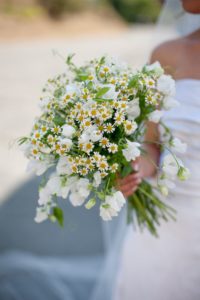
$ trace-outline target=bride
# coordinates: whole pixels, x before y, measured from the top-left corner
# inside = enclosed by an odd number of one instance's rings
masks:
[[[176,134],[180,138],[188,144],[188,150],[181,158],[191,171],[192,176],[185,185],[178,184],[167,200],[177,211],[177,222],[162,223],[159,229],[159,238],[157,239],[146,232],[134,232],[132,227],[128,230],[122,252],[117,284],[114,300],[200,300],[200,294],[200,0],[169,0],[166,5],[167,14],[171,11],[174,17],[168,15],[165,19],[175,24],[179,31],[185,35],[162,44],[153,51],[151,62],[159,61],[165,69],[167,73],[173,76],[176,81],[177,94],[176,98],[182,104],[166,116],[165,122]],[[120,188],[125,196],[131,195],[137,188],[142,178],[155,176],[156,171],[153,164],[147,159],[141,158],[133,166],[138,168],[138,172],[128,176],[119,182]],[[149,124],[146,140],[154,142],[159,140],[159,130],[155,125]],[[147,150],[152,159],[156,162],[160,161],[159,149],[152,143]],[[176,15],[176,9],[181,13]]]

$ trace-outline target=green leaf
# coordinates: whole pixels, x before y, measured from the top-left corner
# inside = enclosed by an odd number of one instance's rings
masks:
[[[62,209],[58,207],[54,207],[53,210],[53,215],[56,219],[61,227],[63,227],[64,223],[64,218]]]
[[[100,62],[100,66],[101,65],[105,63],[105,61],[106,57],[104,56],[102,57],[101,58],[99,64]]]
[[[95,198],[90,199],[85,205],[85,208],[87,209],[91,209],[94,205],[95,207],[96,202]]]
[[[96,98],[102,98],[102,96],[106,94],[110,89],[110,87],[105,87],[101,88],[98,92],[97,91]]]
[[[57,126],[63,126],[65,123],[65,119],[59,115],[56,115],[53,120],[54,124]]]
[[[128,85],[129,88],[133,88],[137,86],[138,84],[138,76],[135,76],[131,78]]]
[[[21,145],[29,140],[30,139],[26,137],[22,137],[18,139],[18,144]]]
[[[71,65],[72,64],[72,60],[75,55],[75,53],[73,53],[69,55],[68,56],[66,60],[66,64],[68,65]]]
[[[127,176],[128,175],[133,172],[133,168],[132,168],[131,164],[129,164],[125,166],[124,167],[122,170],[121,174],[120,174],[122,178]]]

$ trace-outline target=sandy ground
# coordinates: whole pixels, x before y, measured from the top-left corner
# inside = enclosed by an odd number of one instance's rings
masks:
[[[52,50],[55,49],[64,56],[72,52],[77,52],[76,60],[79,62],[97,55],[108,54],[116,56],[136,67],[141,65],[146,62],[152,46],[152,41],[153,27],[133,27],[114,34],[105,35],[91,34],[80,37],[57,38],[32,40],[18,42],[4,41],[0,41],[0,103],[1,107],[0,114],[0,176],[1,180],[0,189],[0,200],[3,201],[10,192],[17,186],[29,178],[25,171],[27,162],[15,144],[15,139],[28,133],[32,125],[34,117],[39,113],[38,104],[38,99],[43,85],[47,78],[65,69],[65,67],[61,59],[52,55]]]

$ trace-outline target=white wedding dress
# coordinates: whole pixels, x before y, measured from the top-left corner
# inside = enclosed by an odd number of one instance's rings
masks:
[[[200,80],[186,79],[176,81],[177,91],[176,97],[182,105],[170,111],[165,118],[165,122],[173,131],[175,135],[188,144],[187,153],[179,155],[191,172],[191,177],[188,181],[181,183],[177,183],[177,187],[171,193],[169,197],[166,201],[177,210],[177,221],[173,222],[163,223],[159,229],[159,239],[154,238],[151,234],[146,231],[144,233],[136,232],[130,227],[126,236],[121,257],[120,266],[114,300],[200,300]]]

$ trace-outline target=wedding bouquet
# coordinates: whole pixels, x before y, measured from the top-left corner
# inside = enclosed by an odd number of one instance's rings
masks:
[[[150,231],[155,234],[160,218],[173,217],[173,210],[161,201],[153,191],[158,190],[166,196],[169,188],[173,187],[175,179],[185,180],[189,173],[175,153],[177,151],[185,151],[185,145],[160,121],[164,111],[172,108],[178,104],[174,99],[175,87],[173,79],[169,76],[165,75],[159,63],[145,66],[137,72],[111,58],[105,57],[94,59],[79,68],[75,65],[71,55],[67,59],[68,72],[48,80],[40,100],[41,115],[36,119],[32,130],[29,136],[21,138],[19,142],[25,154],[29,160],[28,169],[33,171],[38,175],[45,173],[48,169],[52,170],[51,174],[48,172],[39,189],[39,198],[35,221],[42,222],[48,218],[63,225],[63,213],[58,203],[57,197],[68,198],[73,206],[80,206],[84,204],[86,209],[90,209],[95,205],[100,205],[100,216],[106,221],[116,217],[124,204],[128,203],[128,211],[129,221],[137,221],[140,226],[147,226]],[[146,181],[142,182],[136,192],[126,200],[121,192],[117,190],[116,181],[118,176],[123,177],[134,171],[130,163],[141,155],[147,155],[143,147],[145,131],[145,125],[148,120],[159,124],[163,133],[160,145],[161,151],[169,150],[159,168],[157,183],[156,187]]]

